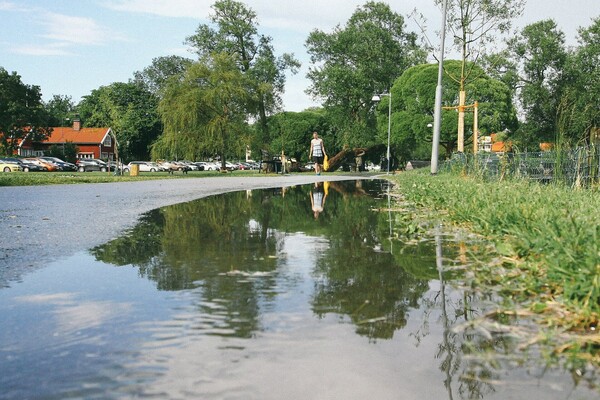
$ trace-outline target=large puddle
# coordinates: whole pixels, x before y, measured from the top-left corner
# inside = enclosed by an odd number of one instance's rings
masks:
[[[456,328],[485,311],[488,299],[455,286],[446,267],[467,256],[454,237],[441,231],[430,237],[405,236],[411,229],[400,212],[388,212],[387,184],[382,181],[351,181],[232,193],[147,212],[128,234],[85,253],[53,263],[0,291],[0,399],[109,399],[126,398],[197,399],[589,399],[599,395],[564,369],[548,367],[538,358],[518,351],[508,335],[479,334]]]

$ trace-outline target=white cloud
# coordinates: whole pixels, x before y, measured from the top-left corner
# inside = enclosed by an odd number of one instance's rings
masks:
[[[42,31],[37,34],[38,38],[47,39],[40,44],[39,39],[35,44],[27,43],[11,46],[10,51],[15,54],[19,54],[37,56],[64,56],[74,54],[73,47],[77,45],[90,45],[95,46],[104,45],[116,41],[124,42],[129,40],[109,29],[98,24],[94,19],[86,17],[72,16],[56,13],[38,10],[36,14]]]
[[[65,43],[51,43],[53,44],[41,45],[25,45],[17,47],[12,47],[11,52],[17,54],[39,56],[60,56],[71,55],[72,53],[67,49],[68,45]]]
[[[0,11],[27,11],[20,6],[13,2],[5,1],[0,1]]]
[[[48,12],[42,18],[42,24],[46,27],[47,33],[41,35],[46,38],[69,43],[99,45],[108,41],[107,30],[98,25],[93,19],[85,17],[77,17]]]
[[[357,6],[364,4],[364,0],[307,0],[301,1],[245,0],[245,4],[256,13],[260,26],[265,28],[284,29],[300,32],[308,32],[315,28],[324,29],[329,29],[340,23],[344,23],[355,10]],[[193,18],[206,20],[213,12],[211,7],[216,0],[106,0],[104,6],[110,9],[126,12],[150,14],[165,17]]]
[[[211,11],[211,5],[215,2],[212,0],[112,0],[105,3],[105,7],[119,11],[150,14],[166,17],[181,17],[206,19]]]
[[[365,3],[363,0],[330,0],[326,1],[316,0],[290,1],[274,2],[270,0],[256,0],[246,2],[257,14],[259,18],[260,25],[264,27],[292,29],[299,32],[309,32],[315,28],[329,31],[339,24],[344,24],[356,9],[356,7]]]

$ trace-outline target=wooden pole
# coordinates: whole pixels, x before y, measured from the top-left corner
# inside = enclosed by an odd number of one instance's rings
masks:
[[[477,100],[474,104],[474,111],[473,132],[473,153],[477,155],[478,149],[478,104]]]
[[[463,90],[459,92],[459,103],[458,110],[459,114],[458,119],[458,133],[457,148],[458,152],[464,153],[464,121],[465,113],[464,108],[465,106],[466,92]]]

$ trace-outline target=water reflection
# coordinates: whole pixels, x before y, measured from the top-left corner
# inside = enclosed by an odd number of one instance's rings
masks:
[[[310,196],[311,206],[313,213],[315,219],[318,219],[319,215],[324,211],[325,202],[328,194],[328,190],[329,182],[316,182],[312,188],[310,192]]]
[[[323,211],[314,217],[314,185],[230,193],[148,212],[128,234],[92,250],[93,261],[89,254],[48,269],[34,282],[0,292],[0,315],[10,322],[0,332],[0,388],[7,388],[5,398],[64,398],[67,392],[81,398],[252,398],[256,399],[347,398],[351,399],[444,398],[454,399],[563,398],[576,389],[562,371],[545,372],[536,358],[533,362],[515,361],[516,344],[502,335],[480,333],[469,323],[483,311],[488,297],[458,286],[454,267],[472,259],[462,244],[467,241],[438,227],[431,236],[415,224],[410,210],[396,210],[386,183],[379,181],[323,183]]]
[[[355,332],[372,340],[391,339],[396,331],[403,328],[411,311],[420,307],[420,301],[430,289],[430,280],[438,278],[435,244],[430,239],[408,243],[394,238],[393,226],[402,231],[406,231],[391,209],[389,188],[384,181],[352,181],[348,182],[331,182],[269,190],[238,192],[155,210],[144,215],[140,223],[127,235],[92,250],[98,260],[117,265],[136,265],[142,277],[155,281],[160,290],[191,290],[202,299],[196,302],[200,316],[212,315],[197,324],[205,333],[248,338],[265,328],[261,323],[261,308],[269,307],[282,292],[281,269],[286,263],[285,241],[296,233],[324,239],[324,245],[312,244],[315,258],[310,267],[313,288],[309,301],[312,310],[320,319],[329,314],[342,316],[355,326]],[[456,254],[452,242],[447,242],[448,257]],[[322,212],[327,198],[327,213]],[[387,206],[388,213],[379,212]]]
[[[381,241],[389,239],[387,215],[375,211],[382,203],[383,182],[327,182],[313,186],[300,186],[268,191],[239,192],[155,210],[144,215],[140,222],[129,234],[91,250],[98,260],[117,265],[135,265],[142,276],[155,281],[160,290],[179,290],[197,288],[202,300],[198,310],[204,314],[220,314],[218,334],[249,337],[260,328],[260,307],[277,294],[278,266],[286,260],[282,250],[287,236],[299,231],[307,235],[327,238],[327,244],[319,254],[315,270],[315,291],[311,303],[318,316],[331,312],[346,315],[356,324],[358,333],[373,338],[391,338],[394,330],[404,326],[407,309],[415,306],[419,297],[428,287],[427,283],[408,274],[398,265],[401,255],[396,259],[381,249],[386,246]],[[326,197],[328,212],[322,215]]]

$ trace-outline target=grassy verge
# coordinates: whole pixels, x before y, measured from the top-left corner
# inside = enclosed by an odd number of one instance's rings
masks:
[[[476,271],[473,283],[497,288],[511,306],[537,317],[544,328],[538,338],[532,339],[532,343],[551,338],[556,341],[556,352],[573,351],[600,365],[600,335],[597,331],[600,309],[600,209],[600,193],[595,190],[576,190],[556,185],[541,185],[519,180],[510,181],[484,182],[475,178],[446,173],[434,176],[414,171],[393,177],[405,199],[418,206],[442,212],[447,222],[464,226],[473,232],[487,237],[494,243],[500,263],[491,267],[483,265]]]
[[[60,172],[0,173],[0,186],[26,186],[39,185],[62,184],[96,183],[119,182],[159,179],[171,179],[192,178],[218,176],[247,176],[258,175],[258,171],[239,171],[229,172],[225,174],[217,171],[192,171],[187,174],[177,172],[171,175],[164,172],[158,172],[154,173],[146,172],[142,172],[138,176],[120,175],[114,175],[114,173],[90,172]]]

